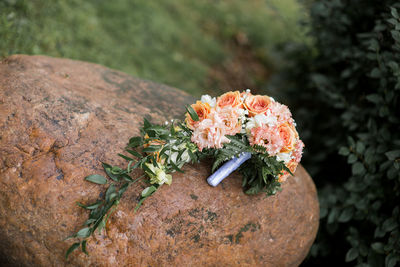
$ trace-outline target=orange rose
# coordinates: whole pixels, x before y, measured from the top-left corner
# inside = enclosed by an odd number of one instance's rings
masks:
[[[217,102],[216,105],[221,108],[228,106],[241,108],[243,104],[243,103],[241,99],[241,95],[239,91],[237,91],[231,92],[233,91],[225,93],[217,98]]]
[[[158,139],[153,139],[155,140],[150,140],[148,143],[144,144],[143,143],[143,148],[149,147],[151,145],[161,145],[162,147],[157,151],[149,153],[147,154],[153,154],[155,157],[157,162],[162,162],[162,161],[159,155],[162,148],[165,143],[166,142]],[[147,133],[144,137],[144,139],[149,139],[149,135],[148,137]]]
[[[298,163],[297,163],[294,161],[290,161],[286,166],[288,167],[290,171],[294,174],[294,173],[296,170]],[[286,171],[285,171],[280,175],[278,177],[278,181],[281,183],[285,181],[286,181],[286,180],[290,175],[290,173]]]
[[[208,103],[204,103],[200,101],[195,102],[197,103],[191,105],[191,106],[197,114],[199,118],[199,121],[194,121],[191,117],[189,113],[186,113],[186,124],[188,127],[189,128],[193,130],[195,128],[196,124],[203,120],[207,118],[211,110],[211,108],[209,104]]]
[[[267,96],[257,95],[250,95],[246,97],[244,104],[245,108],[249,111],[249,116],[252,117],[258,114],[261,114],[266,112],[270,103],[271,103],[271,99]]]
[[[280,137],[284,144],[284,145],[280,152],[284,153],[292,151],[295,147],[296,142],[298,135],[297,131],[295,130],[294,126],[288,123],[282,123],[278,128],[279,133]]]

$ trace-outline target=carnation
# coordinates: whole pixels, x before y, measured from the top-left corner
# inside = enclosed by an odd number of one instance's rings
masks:
[[[211,118],[201,121],[194,130],[191,139],[191,141],[195,143],[198,147],[200,152],[205,148],[222,148],[223,143],[228,143],[229,139],[225,135],[225,125],[220,117],[213,112]]]

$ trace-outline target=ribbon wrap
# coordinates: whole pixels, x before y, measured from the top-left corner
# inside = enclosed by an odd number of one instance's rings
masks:
[[[214,187],[215,187],[224,179],[228,176],[234,171],[238,168],[246,161],[251,158],[251,153],[247,152],[243,152],[239,157],[235,157],[224,164],[216,171],[210,176],[207,179],[208,184]]]

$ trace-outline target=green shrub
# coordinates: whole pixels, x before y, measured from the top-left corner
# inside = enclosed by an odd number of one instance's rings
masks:
[[[347,0],[314,1],[311,5],[311,27],[310,35],[315,39],[314,48],[309,48],[302,45],[290,44],[285,47],[290,66],[276,81],[283,87],[287,99],[291,99],[292,109],[306,144],[306,153],[304,157],[304,164],[311,173],[318,187],[321,211],[321,222],[318,237],[305,264],[312,265],[338,265],[338,261],[353,266],[394,266],[400,263],[400,238],[399,234],[400,218],[400,101],[400,5],[399,1]]]

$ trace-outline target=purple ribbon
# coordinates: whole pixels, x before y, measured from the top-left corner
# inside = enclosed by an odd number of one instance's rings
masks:
[[[239,157],[235,157],[224,164],[216,171],[210,176],[207,179],[208,184],[214,187],[218,185],[221,181],[231,174],[234,171],[238,168],[246,161],[251,158],[251,153],[247,152],[243,152]]]

